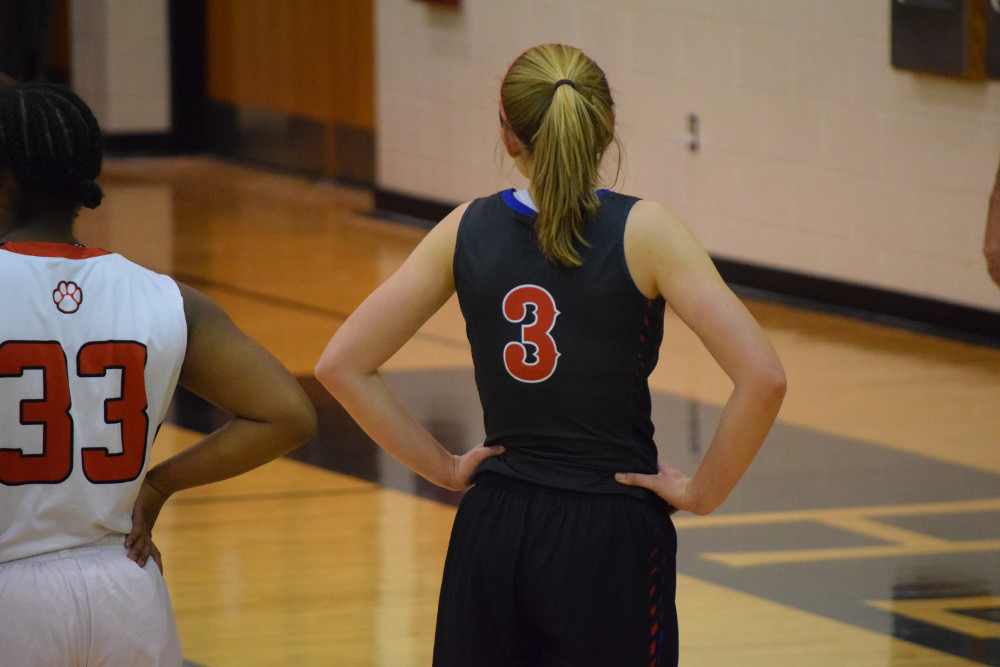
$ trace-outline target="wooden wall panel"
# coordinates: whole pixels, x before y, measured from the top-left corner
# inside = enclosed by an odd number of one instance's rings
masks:
[[[51,25],[47,57],[47,63],[48,75],[58,81],[70,82],[70,52],[71,48],[68,0],[57,0],[53,3]]]
[[[374,129],[374,57],[372,0],[210,0],[206,3],[208,94],[211,100],[239,107],[253,107],[336,125],[345,125],[370,130]]]

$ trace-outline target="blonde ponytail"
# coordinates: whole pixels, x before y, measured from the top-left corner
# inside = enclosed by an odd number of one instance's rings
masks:
[[[549,44],[535,47],[525,52],[510,66],[501,88],[501,110],[503,119],[528,150],[533,160],[531,192],[539,211],[535,226],[538,241],[547,258],[567,266],[581,265],[579,245],[586,243],[582,230],[599,206],[596,192],[601,164],[605,151],[615,139],[613,103],[604,73],[595,63],[578,49],[566,45]]]

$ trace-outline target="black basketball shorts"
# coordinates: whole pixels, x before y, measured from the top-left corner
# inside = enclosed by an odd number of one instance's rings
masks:
[[[439,605],[434,651],[435,667],[545,666],[602,667],[662,666],[677,664],[676,571],[676,534],[665,503],[654,503],[623,494],[595,494],[543,487],[495,474],[484,474],[463,498],[456,517],[447,556]]]

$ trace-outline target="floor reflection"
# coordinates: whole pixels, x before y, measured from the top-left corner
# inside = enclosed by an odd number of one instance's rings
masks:
[[[1000,665],[1000,476],[891,449],[778,423],[746,478],[721,509],[709,517],[677,516],[680,572],[817,614],[990,665]],[[405,469],[375,446],[313,378],[300,379],[321,415],[319,434],[309,443],[290,454],[291,458],[447,504],[457,504],[462,494],[441,490]],[[386,380],[443,444],[457,453],[483,440],[482,418],[470,369],[387,372]],[[683,469],[692,470],[708,445],[720,408],[656,392],[652,398],[660,454]],[[218,425],[224,417],[184,391],[179,393],[169,420],[201,432]]]

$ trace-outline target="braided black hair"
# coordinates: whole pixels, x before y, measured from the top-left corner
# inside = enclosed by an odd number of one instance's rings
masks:
[[[11,170],[26,197],[39,196],[54,197],[90,208],[97,208],[104,193],[95,181],[100,173],[103,156],[103,142],[100,128],[91,110],[77,95],[62,86],[46,83],[29,83],[7,88],[0,87],[0,159]]]

